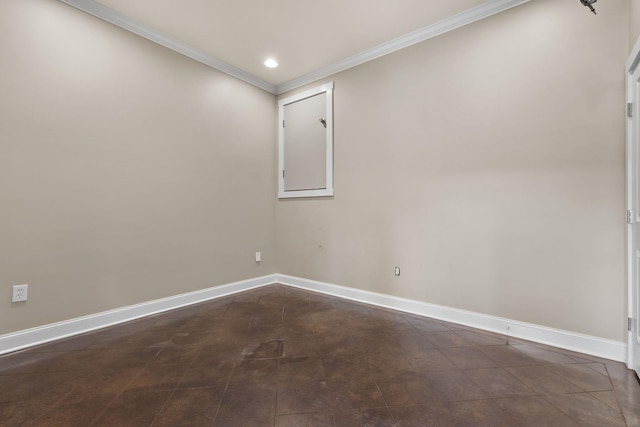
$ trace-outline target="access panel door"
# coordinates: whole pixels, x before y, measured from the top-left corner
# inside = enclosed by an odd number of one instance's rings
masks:
[[[332,106],[331,87],[324,86],[280,101],[280,174],[279,197],[306,197],[329,196],[333,194],[332,167]]]
[[[323,93],[289,104],[285,106],[285,123],[284,127],[285,149],[284,175],[285,191],[315,190],[326,188],[326,99]]]

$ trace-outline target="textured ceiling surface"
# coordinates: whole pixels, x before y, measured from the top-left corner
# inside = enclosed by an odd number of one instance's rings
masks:
[[[189,0],[185,1],[155,0],[97,0],[102,4],[146,26],[157,30],[274,85],[278,85],[442,20],[484,3],[487,0],[327,0],[312,2],[308,0],[273,0],[268,2],[252,0]],[[268,57],[275,57],[281,65],[275,69],[267,69],[262,62]]]

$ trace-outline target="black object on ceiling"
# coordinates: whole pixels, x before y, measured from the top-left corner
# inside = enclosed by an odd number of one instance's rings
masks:
[[[598,0],[580,0],[583,5],[587,7],[595,14],[596,14],[596,12],[593,6],[593,2],[594,3]]]

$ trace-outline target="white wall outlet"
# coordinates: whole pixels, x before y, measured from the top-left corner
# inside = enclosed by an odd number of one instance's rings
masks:
[[[400,267],[396,266],[395,269],[395,274],[396,276],[400,276]]]
[[[257,262],[261,262],[261,252],[256,252],[255,255],[255,261]]]
[[[20,302],[25,301],[27,300],[28,292],[28,286],[29,285],[26,284],[22,285],[14,285],[13,288],[12,298],[12,302]]]

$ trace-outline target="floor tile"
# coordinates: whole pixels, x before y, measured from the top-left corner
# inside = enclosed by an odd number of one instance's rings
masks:
[[[197,359],[186,371],[182,377],[177,387],[180,388],[206,387],[222,387],[226,386],[233,371],[235,362],[225,359],[219,359],[211,358],[209,359]]]
[[[276,415],[296,414],[327,411],[329,408],[329,396],[326,382],[322,380],[318,381],[316,380],[291,380],[287,381],[278,381],[277,392]]]
[[[323,412],[321,413],[311,413],[301,414],[281,415],[277,416],[275,422],[275,427],[325,427],[334,425],[333,416],[331,412]]]
[[[534,360],[518,351],[516,346],[508,346],[483,346],[478,348],[482,353],[493,361],[497,366],[504,367],[531,366],[537,364]]]
[[[484,346],[503,345],[507,345],[507,339],[501,336],[490,334],[481,333],[463,330],[455,332],[467,342],[477,346]]]
[[[579,425],[564,413],[540,396],[532,396],[528,397],[515,397],[495,400],[495,402],[521,426],[526,427],[577,427]]]
[[[149,390],[137,391],[133,391],[125,392],[116,398],[97,419],[92,425],[97,427],[128,426],[148,426],[152,423],[171,395],[172,391],[147,391]]]
[[[241,384],[229,385],[223,396],[218,416],[225,418],[233,418],[239,415],[248,418],[255,418],[271,416],[275,416],[276,398],[276,388],[275,384]]]
[[[174,390],[180,382],[185,372],[188,368],[188,365],[168,365],[154,366],[148,365],[140,370],[136,376],[126,386],[125,391],[135,390],[139,391],[146,390],[153,390],[157,391],[166,390]]]
[[[197,348],[205,345],[210,341],[215,342],[215,336],[209,331],[196,331],[184,330],[176,333],[162,350],[161,353],[166,351],[169,348],[181,349],[191,345]]]
[[[440,350],[457,368],[462,369],[496,367],[497,365],[494,361],[490,359],[477,349],[473,347],[451,347],[449,348],[441,348]]]
[[[216,418],[224,390],[216,388],[196,388],[194,389],[188,389],[176,390],[171,396],[153,423],[153,427],[157,427],[164,426],[169,427],[186,425],[203,426],[210,426]]]
[[[615,391],[601,391],[599,392],[594,392],[588,393],[592,396],[596,398],[602,402],[606,404],[611,408],[617,411],[621,411],[620,405],[619,405]]]
[[[610,375],[609,374],[604,363],[585,363],[584,366],[588,367],[603,375],[608,377]]]
[[[309,381],[313,380],[317,381],[326,379],[324,365],[319,357],[307,357],[286,356],[278,360],[278,372],[277,370],[278,381]]]
[[[36,424],[68,426],[73,425],[88,425],[102,413],[128,385],[137,374],[138,370],[134,369],[117,373],[97,374],[91,374],[77,377],[74,389],[65,396],[38,419]]]
[[[609,406],[590,395],[586,393],[572,394],[550,395],[544,397],[548,401],[566,414],[580,425],[583,426],[602,427],[600,426],[623,427],[626,425],[623,415]]]
[[[585,391],[606,391],[613,390],[612,384],[608,376],[604,375],[585,365],[581,364],[556,364],[548,367],[548,368],[579,387]]]
[[[624,403],[620,405],[622,410],[623,416],[624,416],[628,426],[640,426],[640,405],[635,405]]]
[[[267,427],[275,425],[275,417],[271,416],[267,417],[245,417],[239,416],[231,418],[225,417],[219,417],[214,421],[213,426],[218,427]]]
[[[449,404],[439,404],[437,405],[422,405],[406,406],[390,407],[390,410],[397,425],[403,427],[433,427],[456,426],[457,421]]]
[[[419,376],[411,374],[405,374],[394,377],[375,381],[386,404],[390,406],[412,405],[423,404],[429,402],[440,402],[445,400],[448,395],[447,387],[450,385],[445,381],[441,384],[433,385],[431,380],[423,376]],[[457,371],[448,371],[442,378],[444,380],[445,376]]]
[[[477,400],[487,398],[487,395],[468,377],[462,371],[439,371],[435,372],[428,372],[424,374],[430,389],[435,391],[441,396],[450,401]]]
[[[410,316],[406,316],[409,323],[416,329],[423,332],[449,332],[450,330],[444,323],[436,321],[423,318],[419,318]]]
[[[93,398],[87,399],[67,399],[56,405],[50,410],[44,413],[31,423],[25,425],[42,426],[50,427],[55,426],[65,427],[77,425],[82,425],[89,426],[107,407],[110,403],[110,400],[102,400]],[[7,423],[7,426],[22,424]],[[0,420],[0,425],[4,425]]]
[[[146,349],[101,349],[95,350],[90,366],[93,371],[104,373],[112,373],[116,374],[120,372],[142,368],[152,361],[154,357],[158,354],[159,350],[154,348],[148,348]]]
[[[275,385],[278,377],[278,359],[267,359],[265,360],[243,360],[236,364],[230,379],[230,384],[264,383]]]
[[[0,402],[37,402],[41,406],[56,402],[76,387],[76,382],[69,379],[69,374],[62,372],[55,373],[43,373],[21,374],[0,377]]]
[[[362,357],[362,360],[366,361],[366,365],[369,369],[369,372],[376,378],[392,378],[406,374],[419,373],[420,371],[410,359],[405,358],[403,352],[386,352],[370,354]]]
[[[445,332],[428,332],[423,335],[428,339],[431,344],[437,348],[456,347],[466,346],[470,346],[471,344],[465,340],[455,332],[451,331]]]
[[[350,381],[357,382],[361,380],[368,380],[373,378],[372,371],[373,368],[369,365],[368,360],[362,357],[326,357],[322,359],[325,376],[329,384],[338,381]]]
[[[371,380],[365,381],[356,381],[332,382],[328,383],[328,400],[329,404],[333,409],[338,408],[360,410],[375,408],[385,407],[386,403],[378,386],[375,381]],[[389,393],[394,392],[389,389]],[[391,399],[394,398],[387,396]]]
[[[455,370],[456,367],[449,358],[448,358],[439,350],[435,349],[433,350],[427,350],[423,352],[418,356],[409,360],[412,366],[422,372],[432,371]]]
[[[530,366],[526,367],[506,368],[506,370],[535,391],[541,394],[554,393],[575,393],[585,391],[545,366]]]
[[[515,424],[515,420],[495,403],[491,400],[475,400],[477,401],[451,402],[452,412],[455,419],[455,425],[462,425],[478,427],[486,426],[487,427],[510,427]]]
[[[559,352],[546,349],[535,346],[535,345],[524,344],[520,345],[514,346],[516,350],[522,353],[540,364],[565,363],[577,363],[576,360],[569,357]]]
[[[336,427],[352,427],[356,426],[371,427],[393,427],[397,425],[392,414],[391,413],[388,408],[375,408],[373,409],[360,410],[346,409],[338,409],[333,411],[334,419]]]
[[[465,370],[464,373],[491,398],[501,397],[535,395],[534,391],[503,368],[490,368],[488,369],[477,369]]]
[[[15,360],[13,364],[10,368],[3,372],[4,375],[8,375],[22,373],[48,373],[91,370],[93,360],[95,356],[95,351],[91,350],[75,350],[71,351],[39,352],[24,352],[19,359]]]
[[[640,425],[640,383],[624,364],[478,330],[469,327],[375,307],[279,285],[274,285],[179,309],[0,357],[0,426],[29,425],[55,426],[94,425],[257,426],[293,425],[364,426],[501,426]]]

